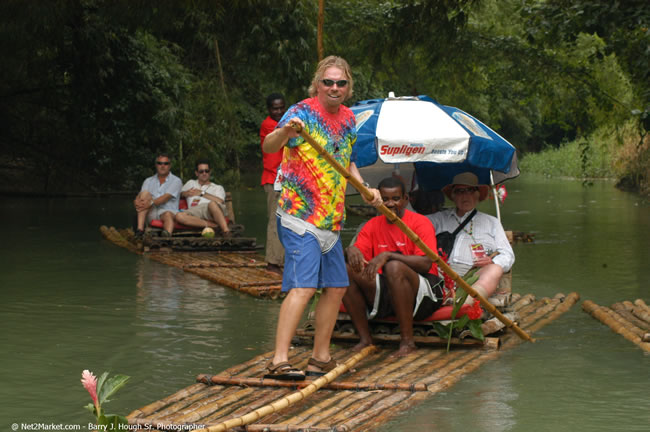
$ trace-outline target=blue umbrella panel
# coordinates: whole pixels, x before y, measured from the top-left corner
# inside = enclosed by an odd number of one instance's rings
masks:
[[[490,184],[490,172],[492,170],[495,184],[519,175],[515,147],[479,120],[457,108],[442,105],[427,96],[380,99],[362,101],[351,107],[357,119],[357,142],[354,149],[356,162],[363,175],[372,167],[375,176],[382,177],[376,173],[383,167],[400,166],[402,171],[407,172],[406,166],[415,166],[419,187],[428,190],[440,189],[451,181],[456,174],[467,171],[475,173],[483,184]],[[384,177],[391,175],[390,170],[386,171]]]

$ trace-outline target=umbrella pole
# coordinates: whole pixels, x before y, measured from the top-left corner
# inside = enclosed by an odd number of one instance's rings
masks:
[[[497,219],[501,222],[500,211],[499,201],[496,186],[494,182],[494,179],[492,170],[490,170],[490,180],[495,203]]]
[[[376,208],[403,232],[431,259],[438,264],[441,270],[445,273],[460,286],[471,296],[479,301],[485,309],[491,313],[507,327],[512,328],[515,333],[521,338],[531,342],[535,342],[529,335],[508,318],[499,311],[491,303],[464,280],[445,262],[432,250],[397,216],[384,205],[382,204]],[[301,137],[308,143],[342,175],[349,182],[370,202],[375,196],[360,182],[350,174],[349,170],[344,167],[337,161],[319,144],[297,124],[292,124],[292,126]]]

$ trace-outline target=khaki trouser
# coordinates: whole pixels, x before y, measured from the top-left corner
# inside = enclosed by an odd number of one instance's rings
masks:
[[[265,261],[271,264],[282,266],[284,262],[284,249],[278,237],[277,229],[276,214],[277,204],[280,193],[273,190],[273,184],[265,184],[263,187],[266,194],[267,200],[268,226],[267,224],[266,254]]]

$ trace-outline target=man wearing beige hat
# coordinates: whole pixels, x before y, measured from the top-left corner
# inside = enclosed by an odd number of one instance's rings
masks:
[[[486,298],[492,295],[495,291],[503,273],[510,270],[515,260],[514,253],[501,224],[497,218],[478,211],[473,212],[479,202],[487,198],[490,186],[479,184],[477,176],[469,171],[455,176],[452,182],[442,189],[443,193],[455,203],[455,208],[443,210],[428,216],[435,228],[435,233],[452,232],[470,216],[469,222],[457,233],[452,251],[449,255],[448,265],[462,277],[471,268],[475,266],[480,268],[478,272],[479,280],[473,284],[473,288]],[[468,303],[472,303],[473,299],[468,296]]]

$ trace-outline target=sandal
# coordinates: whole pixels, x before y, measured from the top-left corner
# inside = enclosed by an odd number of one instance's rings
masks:
[[[265,368],[270,372],[262,377],[267,379],[286,380],[291,380],[300,381],[305,379],[305,374],[300,370],[291,366],[291,365],[288,361],[281,362],[275,365],[271,361]]]
[[[327,362],[323,362],[315,359],[313,357],[308,360],[308,365],[316,367],[322,370],[320,371],[314,371],[306,370],[306,376],[312,376],[319,377],[324,375],[332,370],[338,366],[338,363],[332,358]]]

